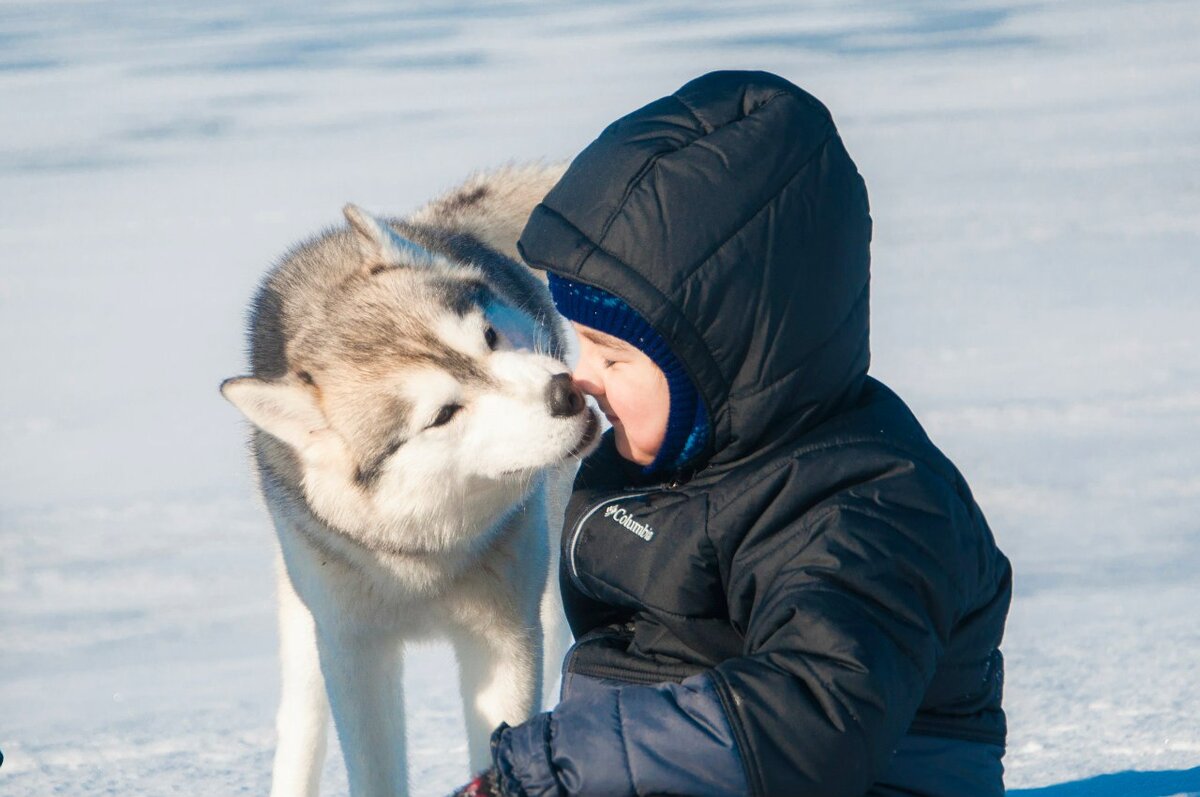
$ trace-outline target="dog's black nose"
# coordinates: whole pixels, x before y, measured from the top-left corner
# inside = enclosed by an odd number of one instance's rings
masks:
[[[546,389],[546,401],[551,417],[567,417],[575,415],[584,410],[585,404],[581,391],[577,388],[569,374],[565,373],[553,375]]]

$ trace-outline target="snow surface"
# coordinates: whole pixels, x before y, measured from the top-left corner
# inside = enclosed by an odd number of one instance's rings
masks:
[[[577,153],[610,121],[711,68],[767,68],[798,82],[828,103],[871,190],[874,220],[874,373],[899,390],[967,476],[1017,574],[1007,640],[1010,795],[1154,797],[1200,793],[1200,274],[1200,10],[1195,2],[766,2],[402,3],[367,0],[330,7],[279,2],[40,2],[0,2],[0,657],[0,794],[263,794],[268,785],[277,683],[272,596],[273,533],[251,486],[241,419],[216,393],[220,379],[244,372],[243,313],[258,278],[291,243],[338,221],[343,202],[400,214],[480,166]],[[408,670],[413,783],[417,795],[440,795],[465,778],[465,748],[447,649],[418,650]],[[325,771],[326,794],[346,793],[336,749]]]

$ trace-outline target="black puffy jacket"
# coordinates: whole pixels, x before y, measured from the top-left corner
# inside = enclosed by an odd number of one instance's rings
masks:
[[[496,756],[512,790],[532,794],[1002,795],[1000,758],[1005,740],[1000,643],[1010,598],[1011,572],[962,476],[931,442],[900,398],[867,374],[870,218],[865,187],[822,103],[785,80],[765,73],[721,72],[704,76],[610,125],[578,158],[533,214],[518,246],[528,263],[621,296],[669,341],[705,403],[712,423],[709,448],[693,470],[666,484],[647,484],[615,452],[610,435],[581,468],[564,527],[562,580],[567,613],[578,641],[565,663],[564,698],[554,711],[500,735]]]

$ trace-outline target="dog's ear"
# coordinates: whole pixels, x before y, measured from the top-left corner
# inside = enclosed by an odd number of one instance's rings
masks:
[[[355,235],[365,268],[372,269],[382,266],[431,266],[445,264],[445,259],[397,233],[390,225],[353,204],[347,204],[343,209],[343,213]]]
[[[253,377],[238,377],[225,380],[220,387],[222,395],[243,413],[255,426],[301,452],[311,443],[314,436],[328,430],[328,424],[313,395],[299,380],[290,375],[274,380],[266,380]]]

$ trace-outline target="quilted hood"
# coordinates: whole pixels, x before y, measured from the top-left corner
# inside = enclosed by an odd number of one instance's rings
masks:
[[[706,406],[711,425],[708,448],[699,464],[732,464],[792,441],[859,397],[869,364],[868,319],[870,219],[866,188],[824,105],[802,89],[770,73],[722,71],[706,75],[612,123],[574,160],[559,183],[534,210],[517,246],[528,264],[619,295],[660,333],[683,364]]]

